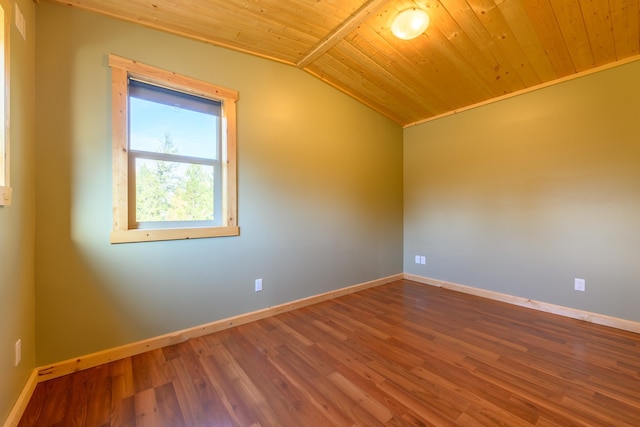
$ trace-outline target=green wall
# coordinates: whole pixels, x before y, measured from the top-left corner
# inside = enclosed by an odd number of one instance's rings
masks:
[[[38,364],[46,364],[402,272],[402,128],[318,80],[295,68],[47,2],[37,4],[38,35],[36,52],[37,116],[36,146],[37,192],[36,281]],[[109,52],[238,90],[238,133],[239,237],[109,245],[111,225],[111,137]],[[264,291],[254,294],[253,285],[255,278],[264,278]]]
[[[34,170],[34,32],[34,2],[27,0],[11,2],[12,9],[17,3],[26,21],[26,41],[21,36],[13,23],[15,14],[11,10],[10,59],[10,85],[11,107],[10,112],[11,124],[10,133],[11,155],[11,183],[13,190],[12,206],[0,207],[0,425],[4,422],[25,383],[35,366],[35,349],[34,233],[35,215],[34,211],[35,195]],[[19,338],[22,343],[22,362],[14,368],[14,345]]]
[[[629,64],[406,129],[404,133],[404,272],[410,273],[640,322],[640,106],[640,61]],[[586,279],[586,293],[573,291],[575,277]],[[416,253],[427,257],[426,265],[415,265],[413,258]]]

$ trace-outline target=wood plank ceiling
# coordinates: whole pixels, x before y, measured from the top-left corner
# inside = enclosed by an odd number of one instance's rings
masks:
[[[402,125],[408,125],[565,77],[634,57],[640,53],[639,0],[238,0],[47,0],[77,7],[296,66],[330,84]],[[432,23],[423,35],[411,41],[397,40],[390,32],[391,21],[402,9],[421,7],[429,13]]]

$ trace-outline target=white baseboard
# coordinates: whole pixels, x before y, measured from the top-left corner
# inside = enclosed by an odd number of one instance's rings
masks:
[[[636,322],[604,315],[566,307],[496,292],[431,278],[405,273],[403,278],[410,280],[429,285],[443,288],[487,298],[520,306],[551,313],[600,325],[607,326],[636,333],[640,333],[640,322]]]

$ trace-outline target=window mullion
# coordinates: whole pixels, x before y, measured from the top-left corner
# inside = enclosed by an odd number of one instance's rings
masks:
[[[153,152],[137,150],[130,150],[130,156],[138,158],[142,158],[146,159],[162,161],[174,162],[190,164],[197,164],[213,166],[219,162],[214,159],[201,158],[201,157],[184,156],[176,154],[162,153]]]

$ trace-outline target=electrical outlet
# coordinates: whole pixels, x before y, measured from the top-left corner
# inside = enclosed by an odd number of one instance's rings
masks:
[[[420,264],[425,265],[426,263],[426,258],[425,256],[421,256],[420,259]]]
[[[260,278],[255,280],[255,292],[259,292],[263,290],[262,278]]]
[[[16,367],[20,364],[21,360],[21,339],[18,339],[15,344],[15,365]]]
[[[575,290],[584,292],[585,290],[585,279],[575,278],[574,283],[574,288]]]
[[[420,264],[420,255],[415,255],[415,262],[416,264]]]

